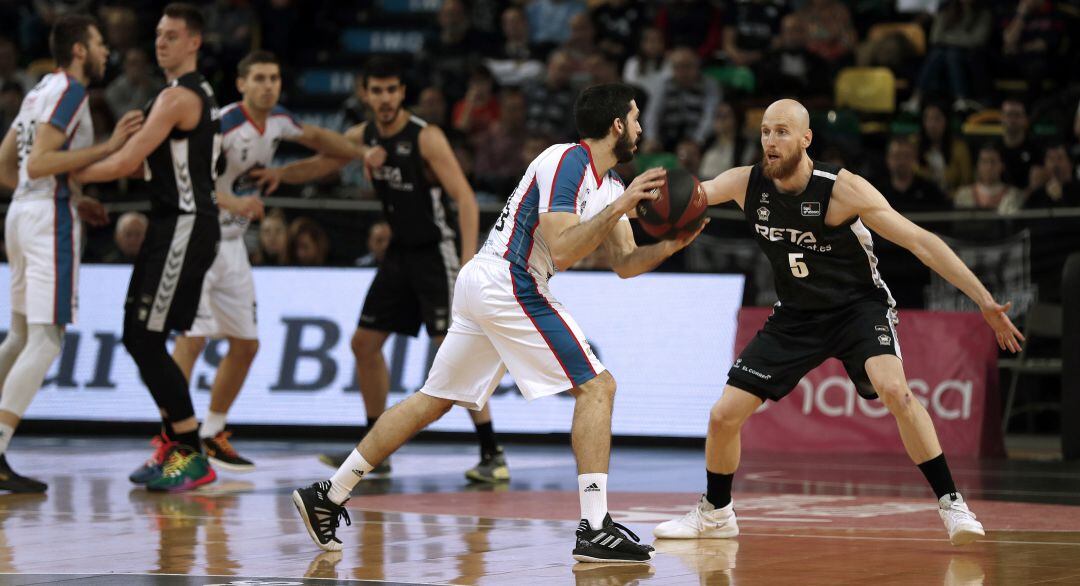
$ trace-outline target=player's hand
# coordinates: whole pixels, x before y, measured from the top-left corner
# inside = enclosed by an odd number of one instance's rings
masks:
[[[635,178],[620,197],[614,202],[618,207],[620,213],[625,214],[634,210],[639,202],[645,200],[654,200],[660,197],[659,188],[663,186],[666,180],[666,170],[662,168],[654,168],[646,171]]]
[[[1021,342],[1025,341],[1024,337],[1012,322],[1007,313],[1012,306],[1011,302],[1001,305],[994,303],[981,309],[983,317],[994,331],[1000,348],[1017,354],[1021,349]]]
[[[387,154],[384,148],[380,146],[376,146],[372,147],[369,147],[364,158],[364,165],[368,168],[377,168],[383,166],[385,163],[387,158]]]
[[[124,114],[116,124],[107,144],[110,152],[115,152],[121,148],[132,135],[140,129],[144,121],[144,116],[142,112],[137,110],[132,110]]]
[[[233,213],[249,220],[258,220],[263,218],[264,214],[264,204],[261,198],[257,196],[247,196],[237,198],[236,209]]]
[[[683,232],[677,237],[669,241],[668,241],[673,248],[672,253],[676,252],[686,247],[701,234],[706,225],[710,222],[710,218],[704,216],[701,220],[697,228],[693,230],[688,230]]]
[[[282,179],[282,172],[280,168],[256,168],[249,171],[249,175],[256,180],[256,184],[260,192],[265,195],[269,195],[278,189]]]
[[[99,227],[107,225],[109,221],[107,212],[103,204],[96,199],[83,196],[76,201],[76,207],[80,220],[85,222],[94,227]]]

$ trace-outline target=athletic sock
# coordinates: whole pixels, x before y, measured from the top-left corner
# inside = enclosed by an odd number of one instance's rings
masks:
[[[209,410],[199,430],[199,438],[212,438],[225,429],[227,414]]]
[[[939,500],[947,494],[953,493],[957,492],[952,476],[943,453],[942,454],[918,465]]]
[[[732,502],[731,493],[734,474],[724,474],[714,473],[707,470],[707,485],[706,500],[716,508],[723,508]]]
[[[0,423],[0,455],[5,454],[14,433],[15,428],[7,424]]]
[[[476,431],[479,443],[481,455],[482,459],[486,459],[495,455],[498,451],[498,447],[493,427],[493,423],[491,421],[481,424],[476,424]]]
[[[604,473],[591,473],[587,474],[579,474],[578,479],[580,505],[582,518],[587,520],[592,530],[600,529],[608,512],[606,487],[608,474]]]
[[[365,458],[355,448],[342,465],[330,478],[331,485],[327,496],[333,502],[340,505],[348,499],[352,490],[365,474],[369,473],[374,467],[364,459]]]

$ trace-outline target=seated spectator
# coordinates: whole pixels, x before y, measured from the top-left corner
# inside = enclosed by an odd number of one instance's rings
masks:
[[[437,16],[439,28],[437,34],[424,44],[422,63],[428,74],[431,85],[440,86],[450,102],[455,103],[465,95],[467,82],[474,66],[481,62],[482,58],[491,54],[494,43],[485,35],[471,28],[462,0],[444,0]]]
[[[699,58],[693,50],[684,47],[673,50],[669,56],[673,72],[671,78],[656,95],[651,96],[645,117],[644,138],[652,144],[652,151],[656,146],[670,153],[681,140],[689,139],[700,144],[704,143],[709,134],[716,107],[721,100],[721,91],[716,79],[701,75]]]
[[[921,177],[916,173],[918,157],[917,147],[910,137],[893,137],[887,146],[886,163],[888,179],[875,184],[893,207],[902,212],[943,211],[951,208],[951,204],[936,184]]]
[[[645,88],[651,95],[656,87],[660,86],[671,74],[671,65],[665,58],[665,46],[661,31],[656,28],[650,27],[643,30],[637,52],[627,60],[623,68],[622,78],[625,83],[632,84]]]
[[[816,96],[830,96],[832,89],[827,63],[817,55],[807,49],[807,32],[805,23],[794,15],[788,15],[781,20],[781,32],[775,48],[769,50],[754,69],[759,84],[760,92],[775,98],[791,96],[799,96],[806,98]]]
[[[953,198],[954,207],[958,209],[972,209],[995,210],[1002,215],[1016,212],[1023,204],[1023,196],[1021,191],[1003,181],[1004,167],[1001,151],[994,144],[987,144],[980,148],[975,171],[975,183],[958,189]]]
[[[1080,206],[1080,182],[1076,179],[1068,152],[1064,145],[1059,143],[1050,146],[1045,150],[1043,164],[1046,180],[1045,184],[1033,191],[1025,202],[1024,207],[1029,208],[1071,207]]]
[[[685,139],[678,143],[675,149],[676,158],[680,167],[699,179],[702,177],[700,173],[702,158],[701,147],[696,141]]]
[[[115,249],[105,255],[102,262],[111,263],[132,263],[136,257],[143,243],[149,224],[148,218],[140,212],[130,211],[121,215],[117,222],[114,234]]]
[[[954,136],[949,120],[943,107],[936,104],[927,104],[923,111],[919,139],[919,164],[921,174],[938,185],[939,189],[947,193],[972,182],[972,165],[970,151],[963,140]]]
[[[1068,46],[1067,30],[1068,26],[1066,19],[1054,2],[1046,0],[1020,0],[1014,14],[1001,21],[1002,48],[1000,58],[995,68],[998,75],[1021,78],[1027,81],[1027,97],[1033,100],[1042,94],[1044,80],[1059,78],[1065,80],[1071,67],[1063,67],[1055,58],[1060,56],[1061,46]]]
[[[435,86],[430,86],[421,90],[416,104],[412,111],[416,115],[427,122],[440,127],[446,135],[449,142],[453,144],[467,140],[466,135],[452,126],[448,117],[446,99],[441,89]]]
[[[733,0],[726,19],[727,24],[723,30],[723,53],[730,64],[740,66],[753,66],[762,59],[779,32],[781,20],[789,11],[787,0]]]
[[[989,8],[979,5],[973,0],[951,0],[934,18],[929,41],[930,47],[917,82],[917,86],[911,98],[902,107],[912,112],[917,111],[923,96],[947,96],[953,98],[953,109],[957,111],[982,109],[972,98],[986,88],[982,51],[986,46],[992,31],[992,16]]]
[[[588,72],[586,66],[586,59],[598,50],[595,40],[595,30],[588,13],[581,13],[572,17],[570,23],[570,32],[567,40],[560,47],[569,57],[574,69],[573,79],[576,85],[581,86],[588,82]]]
[[[1003,102],[1001,107],[1002,115],[1002,142],[1001,149],[1005,170],[1005,180],[1024,191],[1032,184],[1033,175],[1036,181],[1042,170],[1038,163],[1041,159],[1037,144],[1030,134],[1030,124],[1023,101],[1009,99]]]
[[[727,102],[720,102],[717,107],[713,123],[711,141],[703,155],[700,170],[700,179],[705,180],[713,178],[727,170],[738,166],[757,162],[754,158],[754,151],[744,138],[740,135],[741,124],[733,107]]]
[[[577,93],[571,84],[572,65],[567,54],[559,49],[551,53],[548,60],[545,77],[542,82],[531,84],[525,88],[527,107],[527,126],[530,132],[540,132],[552,136],[558,142],[572,142],[577,136],[573,123],[573,108]]]
[[[533,0],[526,6],[526,13],[528,17],[531,39],[534,44],[555,46],[564,43],[569,36],[571,19],[576,15],[586,12],[586,3],[581,0]]]
[[[482,133],[492,126],[499,118],[499,102],[495,94],[495,81],[490,71],[482,65],[478,65],[473,69],[465,96],[455,104],[453,111],[453,125],[455,129],[470,136]]]
[[[529,38],[529,26],[523,9],[517,6],[510,6],[503,11],[501,18],[503,41],[497,48],[491,58],[486,59],[485,63],[500,85],[520,86],[540,78],[544,72],[544,65],[541,52],[531,45]]]
[[[794,15],[801,20],[807,28],[807,49],[829,63],[834,69],[852,60],[852,54],[856,44],[857,38],[849,9],[840,0],[808,0]]]
[[[586,59],[585,64],[588,75],[586,86],[616,83],[624,83],[620,76],[617,62],[609,55],[601,51],[596,51]],[[639,109],[643,106],[639,103]]]
[[[253,265],[273,266],[284,266],[289,264],[288,230],[285,216],[281,209],[274,208],[268,211],[259,224],[258,240],[259,246],[252,256],[251,261]]]
[[[629,0],[609,0],[592,9],[592,19],[596,30],[598,42],[600,49],[620,62],[624,62],[639,45],[642,28],[646,19],[646,8],[639,3]]]
[[[656,25],[663,33],[668,47],[689,47],[701,58],[711,57],[721,46],[723,35],[721,13],[715,2],[707,0],[671,0],[661,4],[657,10],[655,21]]]
[[[162,82],[153,75],[148,55],[141,48],[132,48],[127,51],[124,57],[123,72],[106,87],[105,94],[105,99],[114,118],[118,119],[125,113],[131,110],[140,110],[156,95]]]
[[[523,148],[527,132],[525,125],[526,104],[524,95],[518,90],[507,88],[500,93],[500,104],[501,116],[498,122],[484,132],[476,136],[474,141],[476,157],[475,172],[477,179],[476,188],[500,195],[508,195],[515,187],[522,169],[528,163],[522,157]]]
[[[356,267],[376,267],[380,265],[385,255],[391,241],[392,233],[389,223],[385,221],[381,220],[371,226],[368,231],[367,244],[368,253],[354,261]]]
[[[556,143],[554,138],[542,133],[528,133],[525,138],[522,147],[521,153],[523,162],[520,171],[517,175],[520,176],[526,171],[527,166],[541,154],[546,149]]]
[[[299,217],[291,222],[288,229],[288,255],[293,263],[298,266],[325,266],[328,257],[329,247],[329,240],[324,228],[312,219],[305,217]]]

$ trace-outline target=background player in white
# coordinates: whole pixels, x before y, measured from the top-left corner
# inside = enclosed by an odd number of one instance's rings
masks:
[[[243,99],[222,108],[222,155],[225,159],[225,170],[215,181],[220,214],[222,240],[215,260],[205,277],[196,319],[190,330],[176,339],[173,356],[190,383],[193,366],[206,344],[206,338],[226,338],[230,347],[218,367],[212,384],[209,410],[200,427],[199,435],[208,458],[223,469],[248,472],[255,464],[238,454],[229,441],[229,432],[225,431],[227,412],[238,395],[258,349],[254,281],[243,236],[251,219],[262,217],[263,208],[252,170],[269,167],[280,140],[294,141],[324,155],[349,159],[363,156],[363,150],[338,133],[300,122],[286,109],[278,104],[282,83],[279,61],[271,52],[255,50],[239,62],[236,85]]]
[[[782,295],[770,321],[738,359],[766,378],[743,375],[733,367],[722,395],[711,409],[705,449],[708,491],[685,517],[658,525],[653,533],[659,538],[721,538],[737,536],[738,528],[731,498],[731,483],[740,459],[739,429],[762,404],[765,397],[778,401],[809,370],[831,355],[846,361],[844,347],[812,348],[829,344],[817,334],[835,336],[847,346],[858,346],[862,337],[870,337],[871,355],[848,370],[863,395],[862,379],[866,378],[897,422],[902,441],[912,461],[918,465],[938,497],[939,511],[953,544],[960,545],[982,537],[983,529],[956,490],[930,416],[908,387],[891,322],[879,325],[888,332],[878,344],[876,326],[865,328],[858,318],[861,304],[851,303],[839,309],[842,319],[818,328],[829,332],[801,332],[798,321],[809,322],[819,316],[792,318],[784,309],[810,295],[811,282],[838,299],[859,284],[848,276],[861,273],[871,289],[887,289],[877,275],[869,232],[854,242],[843,242],[865,226],[906,249],[976,302],[1002,349],[1017,352],[1023,337],[1006,314],[1011,304],[999,305],[977,278],[940,238],[916,225],[894,210],[876,188],[863,178],[845,170],[833,173],[817,168],[806,152],[812,140],[807,110],[795,100],[780,100],[767,108],[761,126],[764,161],[759,165],[765,181],[748,190],[756,167],[736,167],[703,184],[710,205],[732,201],[756,211],[761,202],[746,204],[759,192],[768,190],[774,199],[791,198],[804,202],[812,191],[826,189],[825,214],[784,212],[799,206],[781,207],[781,201],[771,201],[772,212],[763,215],[772,227],[775,217],[785,214],[789,224],[801,223],[800,216],[819,216],[813,221],[825,223],[811,241],[821,244],[832,238],[831,247],[808,249],[789,255],[779,254],[780,267],[774,264],[779,291],[789,269],[791,300]],[[796,225],[780,224],[777,237],[763,236],[757,239],[763,249],[788,240],[783,234]],[[844,257],[833,256],[844,245]],[[809,354],[811,361],[800,359],[800,354]],[[768,386],[779,381],[783,388]],[[790,268],[786,256],[793,256]]]
[[[57,20],[50,34],[50,48],[60,70],[45,76],[25,97],[17,116],[0,145],[0,182],[15,191],[6,219],[5,240],[11,271],[12,317],[10,331],[0,347],[0,383],[4,389],[0,398],[0,488],[16,492],[45,492],[46,484],[15,474],[6,463],[6,450],[15,430],[61,348],[61,340],[66,324],[75,323],[77,308],[77,277],[81,245],[80,217],[96,226],[108,223],[103,206],[95,200],[81,196],[81,189],[67,174],[96,161],[119,149],[142,124],[142,113],[132,111],[123,116],[109,140],[95,146],[86,88],[90,80],[102,79],[109,52],[94,20],[87,16],[69,15]]]
[[[620,84],[605,84],[584,90],[576,101],[575,116],[582,143],[552,145],[531,163],[480,252],[464,266],[455,286],[452,324],[423,388],[388,411],[329,480],[295,491],[292,496],[313,540],[326,551],[342,549],[336,533],[344,502],[360,479],[419,430],[441,417],[455,404],[478,410],[485,404],[507,368],[528,400],[570,390],[576,399],[571,436],[577,464],[582,521],[577,530],[574,558],[580,561],[644,562],[652,558],[653,548],[636,543],[636,537],[608,516],[606,490],[615,381],[599,362],[573,318],[551,294],[546,281],[558,270],[565,270],[602,245],[609,254],[614,271],[625,279],[647,272],[694,239],[701,229],[674,240],[637,248],[626,215],[643,199],[655,199],[665,173],[657,168],[641,174],[626,190],[612,168],[618,163],[631,161],[641,132],[633,88]]]

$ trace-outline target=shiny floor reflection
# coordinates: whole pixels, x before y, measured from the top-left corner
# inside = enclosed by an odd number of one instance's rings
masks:
[[[393,478],[366,482],[349,504],[353,525],[339,529],[345,551],[325,554],[311,544],[287,495],[294,487],[327,476],[328,472],[313,456],[331,446],[315,443],[237,442],[260,466],[248,476],[219,472],[219,481],[194,493],[168,495],[150,494],[126,481],[126,474],[148,454],[139,441],[120,439],[56,439],[19,437],[9,457],[16,469],[51,483],[47,496],[0,495],[0,584],[250,584],[272,582],[321,585],[361,581],[414,584],[685,584],[689,585],[760,584],[1080,584],[1080,465],[1058,463],[954,462],[956,477],[988,531],[987,540],[961,549],[949,545],[918,470],[900,458],[808,458],[780,455],[747,457],[734,490],[743,533],[737,540],[661,541],[651,565],[574,564],[569,555],[577,511],[573,460],[565,446],[507,446],[514,481],[508,486],[477,488],[467,485],[461,473],[475,462],[474,447],[456,444],[413,444],[395,456]],[[650,542],[654,524],[685,512],[703,483],[699,450],[617,448],[614,455],[610,499],[613,516]]]

